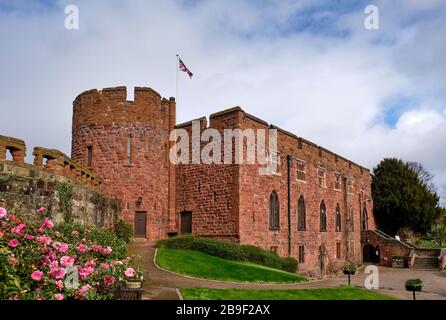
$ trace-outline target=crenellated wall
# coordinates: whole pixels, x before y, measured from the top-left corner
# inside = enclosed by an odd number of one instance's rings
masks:
[[[24,160],[26,153],[26,146],[24,141],[16,138],[0,136],[0,205],[11,210],[24,210],[32,212],[41,207],[46,207],[56,221],[63,221],[63,216],[59,194],[59,185],[65,183],[71,185],[73,189],[71,210],[74,221],[81,223],[92,224],[99,226],[109,226],[118,219],[120,207],[119,200],[111,198],[101,192],[103,180],[88,169],[71,160],[68,156],[57,150],[35,147],[33,153],[34,157],[34,164],[27,164]],[[12,156],[12,161],[6,160],[6,152],[10,152]]]
[[[155,240],[166,236],[175,223],[175,166],[170,164],[169,157],[169,134],[175,125],[175,100],[163,98],[151,88],[135,87],[133,101],[127,101],[127,87],[117,87],[86,91],[77,96],[73,103],[72,146],[72,159],[89,168],[104,179],[103,192],[122,200],[122,217],[133,223],[137,214],[146,215],[145,235],[136,236]]]

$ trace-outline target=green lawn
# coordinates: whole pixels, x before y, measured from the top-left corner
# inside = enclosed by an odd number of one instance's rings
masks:
[[[338,288],[314,289],[290,290],[258,290],[236,289],[218,289],[196,288],[190,288],[180,289],[185,300],[394,300],[394,298],[378,293],[359,288],[342,286]]]
[[[303,276],[251,263],[231,261],[194,251],[159,248],[157,252],[156,263],[163,268],[178,273],[193,276],[199,278],[240,282],[271,283],[281,283],[302,282],[307,280]]]

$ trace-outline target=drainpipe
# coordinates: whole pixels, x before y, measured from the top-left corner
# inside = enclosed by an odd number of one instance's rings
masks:
[[[291,256],[291,163],[292,157],[289,155],[287,155],[287,191],[288,197],[287,202],[288,218],[288,256]]]

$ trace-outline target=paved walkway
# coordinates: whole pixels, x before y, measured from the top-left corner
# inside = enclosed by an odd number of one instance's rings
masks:
[[[141,267],[146,270],[144,285],[143,299],[168,300],[174,300],[179,299],[177,292],[177,288],[190,288],[194,287],[223,289],[232,288],[265,290],[278,289],[307,289],[339,287],[347,282],[346,276],[299,284],[256,284],[232,283],[195,279],[181,276],[160,269],[155,266],[153,262],[155,251],[155,243],[142,241],[132,243],[129,248],[130,253],[141,256]],[[400,269],[379,267],[380,283],[380,289],[377,291],[402,299],[412,299],[412,293],[405,291],[404,284],[407,279],[412,278],[421,278],[424,283],[423,292],[417,294],[417,299],[436,299],[446,300],[446,272],[423,271],[408,269]],[[365,273],[362,269],[356,276],[352,277],[352,284],[360,287],[364,286]]]

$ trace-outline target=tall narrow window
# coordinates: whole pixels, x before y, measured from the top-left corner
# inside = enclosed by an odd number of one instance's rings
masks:
[[[350,231],[354,231],[354,212],[353,207],[350,207],[349,212],[349,217],[350,227]]]
[[[132,136],[130,133],[127,138],[127,163],[129,166],[132,162]]]
[[[364,208],[362,212],[361,225],[361,230],[363,231],[368,230],[368,216],[366,208]]]
[[[341,175],[336,173],[335,176],[335,178],[334,189],[340,191],[341,189]]]
[[[300,161],[298,161],[297,164],[297,180],[302,181],[306,181],[306,166],[304,162]]]
[[[326,187],[326,173],[325,169],[321,168],[319,168],[318,171],[318,182],[320,187]]]
[[[326,210],[326,206],[324,201],[322,201],[320,207],[320,231],[323,232],[327,231],[327,227]]]
[[[91,145],[87,146],[87,167],[92,167],[93,150]]]
[[[303,196],[300,196],[298,203],[298,229],[299,231],[303,231],[306,230],[306,213],[305,202]]]
[[[276,191],[273,191],[270,196],[269,201],[269,227],[271,230],[275,230],[280,229],[280,211],[279,200],[278,195]]]
[[[336,257],[337,259],[341,259],[341,242],[337,242],[336,245]]]
[[[298,253],[298,259],[299,263],[304,263],[305,261],[305,249],[303,245],[299,245],[298,250],[299,250]]]
[[[336,231],[340,232],[342,228],[341,225],[341,212],[339,203],[337,203],[336,206]]]

